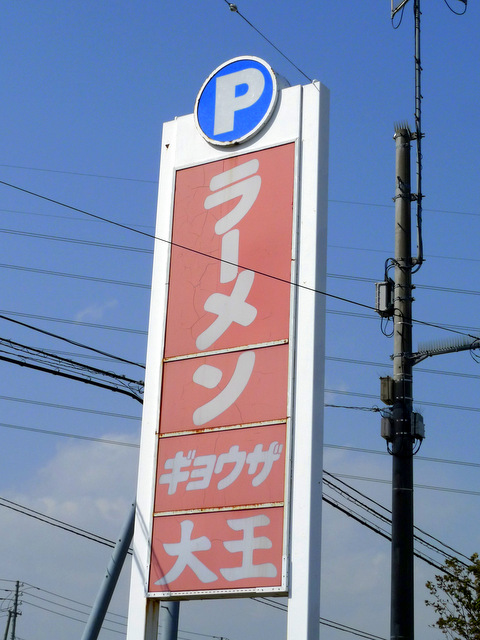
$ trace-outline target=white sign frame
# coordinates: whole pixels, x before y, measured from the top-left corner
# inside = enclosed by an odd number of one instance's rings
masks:
[[[297,221],[297,283],[295,316],[296,326],[292,351],[295,357],[295,374],[291,384],[294,399],[292,416],[293,444],[290,532],[288,620],[288,640],[315,640],[319,634],[321,524],[325,334],[325,301],[326,273],[329,103],[329,90],[317,82],[309,85],[289,87],[281,91],[274,115],[256,137],[232,149],[213,147],[198,132],[192,114],[164,124],[161,160],[145,389],[145,394],[140,451],[127,640],[157,640],[159,598],[148,598],[147,593],[154,493],[156,456],[170,251],[171,224],[176,170],[191,166],[292,142],[297,148]]]

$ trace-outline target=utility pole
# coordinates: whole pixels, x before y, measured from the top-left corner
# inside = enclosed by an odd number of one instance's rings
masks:
[[[414,582],[413,457],[417,450],[416,442],[424,439],[423,417],[413,411],[413,365],[432,353],[412,354],[412,271],[419,261],[411,256],[411,202],[413,198],[410,183],[410,162],[411,140],[415,138],[407,124],[396,126],[394,138],[396,143],[395,234],[395,257],[391,263],[395,271],[394,280],[390,279],[386,268],[385,281],[377,284],[377,312],[382,316],[393,320],[394,349],[393,356],[393,376],[381,378],[380,398],[390,408],[382,414],[382,435],[388,443],[388,450],[392,457],[392,536],[391,559],[391,615],[390,620],[391,640],[414,640]]]
[[[414,531],[413,460],[416,439],[423,440],[423,423],[417,428],[413,406],[412,309],[412,267],[420,268],[423,261],[422,218],[422,164],[421,143],[423,135],[421,127],[421,73],[420,42],[420,0],[414,0],[415,48],[415,135],[406,124],[396,126],[394,138],[396,143],[395,181],[395,244],[393,298],[389,312],[393,314],[394,340],[392,392],[388,401],[392,405],[387,433],[382,433],[390,445],[389,451],[392,456],[392,526],[390,640],[414,640]],[[411,203],[413,199],[411,189],[411,139],[417,140],[417,193],[415,197],[417,208],[417,258],[413,261],[411,253]],[[397,11],[409,1],[405,0],[397,5]],[[394,5],[392,0],[392,18]]]
[[[424,436],[423,416],[413,411],[413,367],[428,357],[467,350],[480,349],[480,339],[467,335],[462,339],[425,346],[415,353],[412,348],[412,274],[421,262],[418,256],[414,259],[411,254],[411,202],[419,196],[411,193],[410,157],[411,143],[419,134],[412,133],[407,124],[396,126],[394,138],[396,143],[395,236],[395,256],[392,262],[395,270],[394,280],[389,279],[386,268],[385,281],[377,283],[376,298],[376,311],[385,318],[392,318],[394,330],[393,377],[381,378],[380,399],[390,407],[382,416],[382,435],[388,443],[388,450],[392,457],[392,519],[390,640],[414,640],[414,533],[413,458]]]
[[[415,133],[411,132],[407,124],[396,126],[394,138],[396,143],[395,234],[394,280],[389,279],[387,267],[384,282],[377,283],[376,298],[376,311],[385,318],[392,318],[394,331],[393,377],[381,378],[381,400],[391,407],[382,417],[382,436],[387,440],[389,452],[392,456],[392,538],[391,561],[391,609],[390,624],[391,640],[414,640],[414,600],[413,457],[416,451],[416,443],[424,439],[423,417],[413,411],[413,366],[427,357],[462,350],[480,348],[480,342],[473,339],[452,345],[438,345],[413,354],[412,347],[412,273],[417,272],[423,262],[422,215],[422,140],[423,136],[421,120],[422,95],[421,90],[421,15],[420,0],[413,0],[415,39]],[[417,256],[413,259],[411,253],[411,201],[416,200],[417,234]],[[417,192],[412,196],[411,185],[410,153],[412,140],[416,140]],[[392,0],[392,20],[397,11],[402,11],[409,0]],[[467,0],[461,0],[466,10]]]
[[[410,154],[411,133],[407,125],[397,126],[395,133],[396,152],[395,229],[395,279],[393,300],[394,343],[393,366],[393,392],[391,448],[392,462],[392,540],[391,563],[391,640],[414,640],[413,533],[413,459],[415,439],[413,424],[412,343],[412,292],[411,219]]]
[[[386,267],[385,280],[376,284],[376,310],[383,318],[392,318],[394,330],[393,376],[381,377],[380,399],[390,408],[382,413],[382,435],[388,443],[388,450],[392,457],[392,536],[391,559],[391,613],[390,622],[391,640],[414,640],[414,541],[413,458],[424,437],[423,416],[413,411],[413,367],[428,357],[467,350],[480,349],[480,340],[474,336],[465,335],[462,339],[425,345],[416,352],[412,351],[412,274],[422,261],[421,252],[413,259],[411,253],[411,202],[419,197],[411,192],[410,160],[411,142],[418,134],[412,133],[407,124],[396,126],[394,138],[396,143],[395,236],[395,258],[388,261],[395,271],[394,280],[390,279]]]
[[[16,636],[16,622],[17,616],[21,614],[18,612],[19,596],[19,587],[20,583],[17,579],[16,584],[14,603],[14,608],[12,614],[12,623],[11,640],[15,640]]]

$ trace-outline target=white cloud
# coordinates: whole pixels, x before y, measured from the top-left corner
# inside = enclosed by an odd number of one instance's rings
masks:
[[[124,522],[135,490],[137,449],[94,443],[69,443],[58,447],[57,452],[46,465],[37,472],[27,494],[7,495],[9,499],[68,523],[116,541]],[[0,552],[2,559],[1,579],[19,580],[78,601],[92,605],[113,549],[4,508],[0,522]],[[34,605],[56,610],[60,613],[85,621],[85,615],[61,609],[35,598],[39,596],[77,608],[76,605],[41,592],[27,588],[23,600],[22,615],[17,622],[17,634],[26,640],[77,637],[81,635],[83,623],[38,609]],[[125,614],[129,579],[129,562],[127,562],[111,610],[121,609]],[[104,638],[113,638],[119,635],[105,632]],[[114,434],[108,434],[108,439],[122,439]]]
[[[118,305],[118,300],[111,299],[100,304],[93,304],[79,311],[75,315],[75,319],[77,322],[88,321],[98,321],[103,319],[107,311],[108,311],[114,308]]]

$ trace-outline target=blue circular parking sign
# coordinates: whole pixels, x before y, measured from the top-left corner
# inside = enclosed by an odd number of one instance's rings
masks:
[[[206,140],[216,145],[230,145],[239,144],[254,136],[268,121],[275,107],[278,90],[276,77],[270,66],[261,59],[253,57],[241,57],[225,62],[211,74],[202,87],[197,97],[194,114],[196,123],[201,133]]]

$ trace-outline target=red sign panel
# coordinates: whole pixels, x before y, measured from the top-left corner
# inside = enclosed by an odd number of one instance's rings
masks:
[[[285,420],[287,415],[287,386],[288,344],[269,347],[231,352],[197,358],[167,362],[164,366],[164,376],[160,428],[162,434],[209,427],[231,426],[277,420]],[[212,386],[207,374],[217,377],[212,381],[218,383]]]
[[[157,462],[157,483],[154,512],[164,512],[212,507],[234,507],[238,505],[254,505],[264,503],[282,503],[284,499],[285,453],[286,435],[284,424],[212,432],[162,439]]]
[[[187,591],[218,590],[282,586],[283,508],[271,508],[239,511],[224,511],[155,518],[153,530],[153,548],[150,580],[151,591]]]
[[[288,457],[287,442],[290,297],[295,149],[294,143],[178,171],[176,175],[172,243],[159,432],[151,564],[149,592],[183,593],[265,588],[282,589],[285,583],[283,570],[284,540],[285,470]]]
[[[269,342],[289,337],[290,288],[284,284],[290,281],[293,190],[294,144],[190,168],[177,172],[173,229],[173,240],[165,351],[167,357]]]

